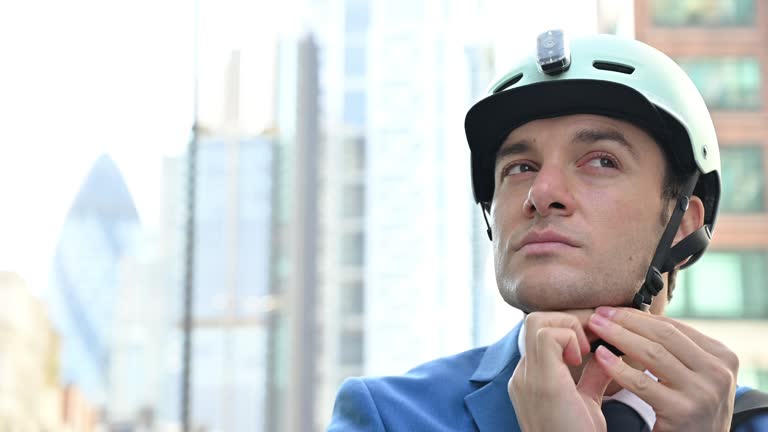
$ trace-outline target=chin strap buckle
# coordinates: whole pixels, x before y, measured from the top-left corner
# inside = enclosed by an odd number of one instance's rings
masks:
[[[651,266],[646,275],[645,281],[639,291],[635,295],[633,299],[633,306],[637,309],[648,312],[653,299],[664,287],[664,281],[660,271],[655,267]]]

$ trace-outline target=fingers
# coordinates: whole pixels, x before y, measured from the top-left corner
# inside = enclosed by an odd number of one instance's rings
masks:
[[[600,307],[596,312],[630,333],[636,334],[659,345],[650,345],[640,349],[646,349],[646,359],[650,363],[642,363],[656,375],[656,370],[651,369],[651,365],[668,359],[661,351],[667,351],[678,360],[687,368],[695,372],[705,373],[710,371],[714,364],[720,364],[719,359],[725,361],[734,372],[738,369],[738,358],[724,345],[720,342],[707,336],[684,324],[668,318],[649,314],[638,310],[627,308],[610,308]]]
[[[667,343],[678,343],[675,337],[668,336],[672,341],[661,342],[653,332],[657,328],[642,328],[635,331],[636,326],[625,327],[615,321],[619,314],[609,319],[599,313],[595,313],[589,323],[590,329],[604,339],[619,348],[631,358],[640,362],[642,366],[665,381],[684,383],[693,378],[693,372],[667,348]],[[688,338],[680,333],[678,337],[686,339]],[[676,352],[681,350],[677,347],[671,350]],[[661,329],[666,336],[668,329]],[[655,323],[667,326],[666,323]],[[693,343],[688,339],[689,344]],[[649,325],[644,322],[642,324]]]
[[[647,374],[631,367],[603,346],[596,350],[594,359],[608,376],[620,386],[634,393],[653,407],[657,417],[656,427],[662,430],[709,430],[714,425],[716,430],[727,428],[732,412],[735,378],[738,361],[733,353],[721,343],[704,335],[688,326],[673,320],[626,308],[600,307],[590,319],[589,329],[627,354],[627,358],[639,361],[643,367],[662,379],[658,381]]]
[[[738,372],[739,359],[726,345],[719,341],[702,333],[688,325],[670,318],[663,316],[653,316],[654,319],[673,326],[692,341],[692,343],[699,347],[704,351],[724,361],[733,372]],[[631,314],[641,316],[649,316],[645,313],[631,308],[620,308],[619,310]],[[695,357],[689,362],[694,363],[699,359]],[[702,363],[706,368],[709,363]]]
[[[602,403],[602,399],[606,389],[612,379],[610,375],[605,371],[593,356],[586,364],[578,383],[577,388],[580,392],[589,397],[599,405]]]
[[[543,340],[550,333],[546,332],[539,335],[540,330],[548,328],[554,328],[567,329],[572,333],[575,338],[575,348],[579,353],[578,357],[580,362],[582,357],[580,356],[589,352],[589,343],[584,328],[593,310],[583,310],[585,311],[561,312],[547,312],[543,313],[537,312],[532,313],[526,316],[525,323],[525,336],[526,352],[535,361],[540,361],[539,354],[550,353],[555,346],[547,344],[546,349],[540,351],[536,348],[539,340]],[[565,354],[570,338],[565,338],[561,332],[554,332],[550,335],[554,337],[560,347],[560,356]],[[568,354],[572,356],[575,354]]]
[[[579,365],[582,361],[582,354],[577,337],[575,332],[568,328],[545,327],[537,331],[536,338],[536,350],[537,354],[534,358],[545,367],[555,367],[563,362],[572,365]]]
[[[636,394],[642,399],[654,407],[660,407],[671,403],[673,394],[670,390],[646,374],[631,367],[624,363],[622,359],[612,353],[604,346],[600,346],[595,352],[595,358],[608,376],[622,387]]]

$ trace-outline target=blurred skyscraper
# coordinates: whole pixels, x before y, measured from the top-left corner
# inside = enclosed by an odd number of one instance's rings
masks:
[[[370,27],[369,62],[367,114],[368,150],[366,154],[367,191],[370,199],[366,201],[365,279],[368,285],[365,301],[365,373],[370,374],[401,374],[423,361],[469,349],[472,345],[473,232],[473,204],[469,178],[469,154],[463,131],[464,115],[474,96],[470,92],[472,81],[462,33],[457,31],[464,20],[474,12],[469,6],[447,1],[394,2],[374,0],[371,4]]]
[[[271,303],[268,295],[272,186],[273,140],[263,137],[203,136],[199,143],[197,170],[197,205],[196,209],[191,403],[192,425],[209,430],[264,430],[267,338],[266,315]],[[169,251],[172,271],[168,272],[174,286],[175,300],[172,306],[175,327],[172,331],[176,346],[173,353],[179,360],[172,363],[162,391],[163,396],[162,419],[177,406],[181,380],[180,358],[181,324],[181,251],[183,231],[183,185],[186,163],[184,158],[170,158],[165,161],[165,230],[171,233],[164,235],[163,242],[169,241],[176,246]]]
[[[692,321],[696,327],[724,342],[740,356],[739,382],[743,385],[752,385],[768,391],[768,349],[763,342],[768,331],[768,240],[768,127],[766,120],[768,93],[768,46],[765,41],[768,30],[768,2],[757,0],[725,0],[715,1],[693,0],[636,0],[635,10],[637,38],[667,53],[692,77],[712,114],[719,140],[723,175],[721,205],[711,248],[698,263],[680,274],[668,313]]]
[[[272,141],[261,137],[249,138],[204,137],[200,142],[198,157],[195,276],[192,407],[194,423],[216,430],[263,430],[267,335],[264,312],[268,290],[272,179]]]
[[[205,115],[199,115],[197,121],[196,195],[192,279],[193,290],[190,408],[192,427],[210,430],[264,430],[268,311],[273,307],[269,291],[273,174],[273,140],[254,131],[254,122],[246,108],[254,102],[243,89],[253,89],[253,76],[249,73],[253,57],[261,54],[247,49],[227,52],[223,63],[218,51],[201,53],[201,59],[219,67],[218,73],[200,80],[200,93],[217,97],[202,100]],[[166,353],[168,359],[164,403],[161,407],[163,417],[181,412],[179,404],[183,370],[181,362],[183,261],[186,229],[188,160],[184,157],[166,159],[164,166],[163,216],[160,243],[169,266],[167,278],[177,301],[172,304],[175,343]]]
[[[493,54],[488,40],[454,30],[475,18],[475,2],[459,6],[416,4],[404,8],[365,0],[338,0],[325,3],[318,30],[321,52],[320,73],[322,146],[320,204],[321,238],[319,279],[321,296],[318,329],[321,344],[319,350],[317,428],[327,424],[338,386],[345,377],[369,373],[400,373],[430,358],[471,347],[488,323],[488,312],[481,307],[494,293],[485,279],[488,242],[479,241],[472,226],[481,215],[473,210],[468,184],[460,175],[468,170],[468,153],[463,136],[463,112],[473,99],[481,93],[492,74]],[[437,218],[422,227],[415,221],[431,215]],[[426,28],[419,22],[427,15]]]
[[[106,401],[110,360],[110,340],[116,306],[116,294],[119,282],[119,263],[133,250],[140,227],[137,213],[131,196],[120,172],[111,157],[104,155],[97,159],[84,181],[63,224],[54,256],[49,286],[44,295],[54,326],[61,335],[62,345],[61,375],[64,383],[75,383],[84,393],[86,398],[102,408]]]
[[[110,428],[120,431],[143,430],[160,430],[161,425],[178,423],[177,399],[169,400],[169,395],[177,395],[178,384],[174,380],[174,367],[178,362],[178,333],[175,329],[179,294],[178,273],[174,274],[171,257],[167,252],[170,227],[160,231],[150,232],[145,228],[139,241],[134,256],[124,258],[120,265],[120,280],[115,295],[116,303],[110,341],[111,360],[109,369],[108,408]],[[179,235],[173,237],[178,241]]]
[[[269,343],[266,430],[293,432],[313,430],[315,421],[316,377],[319,362],[317,357],[319,333],[317,316],[318,302],[318,235],[318,171],[319,167],[318,98],[318,48],[313,36],[305,35],[296,39],[286,38],[280,42],[277,52],[277,101],[275,133],[276,142],[273,209],[272,258],[270,293],[276,305],[269,318]]]
[[[370,8],[370,0],[335,0],[327,2],[318,23],[318,43],[322,60],[319,64],[320,84],[320,120],[321,135],[319,166],[319,232],[321,240],[319,271],[319,302],[317,333],[318,348],[316,413],[315,424],[316,430],[323,429],[329,418],[336,392],[344,377],[362,375],[364,368],[364,348],[366,341],[364,324],[366,285],[364,276],[366,235],[365,228],[366,177],[367,121],[368,34]]]

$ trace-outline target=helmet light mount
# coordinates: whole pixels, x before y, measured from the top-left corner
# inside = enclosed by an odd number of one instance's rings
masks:
[[[558,75],[568,70],[571,64],[571,55],[569,46],[563,30],[551,30],[540,34],[537,38],[537,65],[542,72],[548,75]]]

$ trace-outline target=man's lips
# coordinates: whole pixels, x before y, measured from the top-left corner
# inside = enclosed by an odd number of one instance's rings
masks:
[[[574,240],[564,235],[552,230],[544,230],[542,231],[530,231],[522,238],[515,249],[515,250],[519,250],[526,246],[533,245],[538,249],[545,248],[555,248],[565,246],[576,247],[580,247]]]

